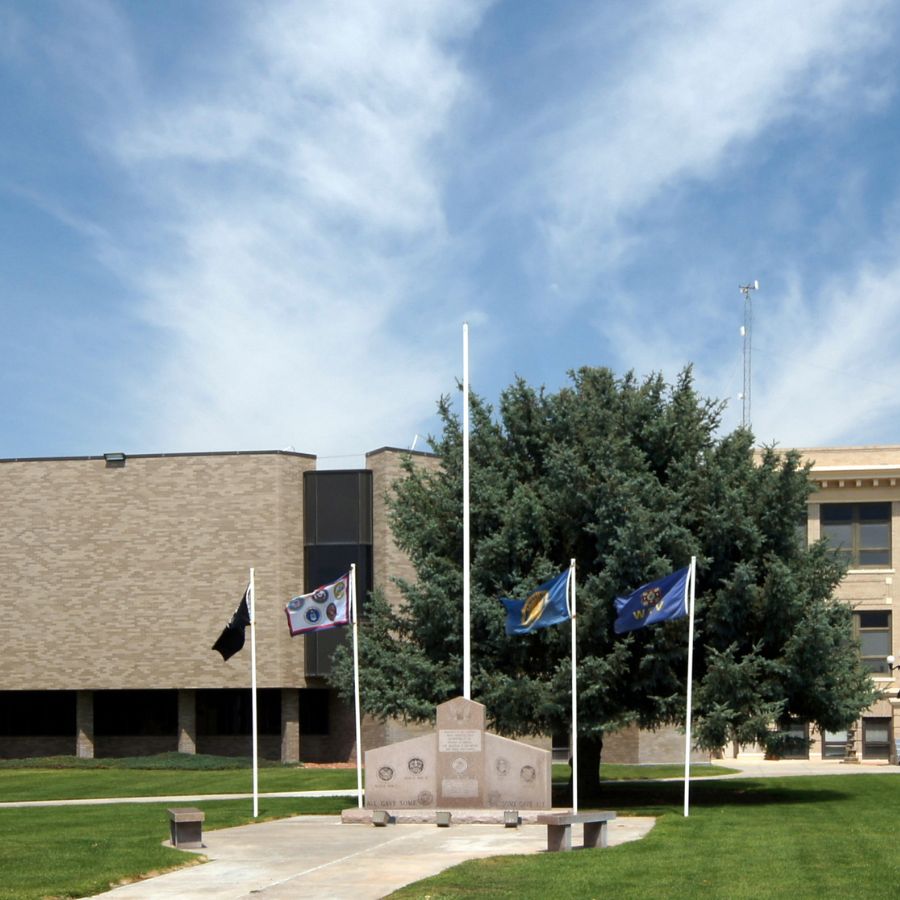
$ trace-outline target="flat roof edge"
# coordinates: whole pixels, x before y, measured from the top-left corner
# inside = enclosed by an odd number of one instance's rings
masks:
[[[367,458],[388,452],[394,453],[407,454],[413,456],[436,457],[436,453],[432,451],[422,451],[390,446],[384,446],[374,450],[366,452],[365,457]]]
[[[238,451],[210,451],[188,452],[148,453],[124,453],[126,459],[149,459],[230,456],[270,455],[280,455],[313,459],[318,459],[315,454],[284,450],[242,450]],[[104,454],[90,455],[56,456],[42,457],[22,457],[0,458],[0,463],[71,461],[93,461],[106,459]]]

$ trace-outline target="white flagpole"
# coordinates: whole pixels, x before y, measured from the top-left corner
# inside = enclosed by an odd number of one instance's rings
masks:
[[[351,565],[350,590],[353,653],[354,669],[355,706],[357,780],[358,796],[358,808],[362,808],[363,804],[362,769],[362,754],[359,674],[357,612],[356,563]]]
[[[256,667],[256,633],[255,626],[256,622],[255,609],[255,570],[251,567],[250,574],[249,604],[251,636],[251,717],[252,739],[252,779],[253,801],[253,818],[258,817],[258,742],[257,719],[257,690]]]
[[[571,706],[572,777],[572,789],[573,813],[578,813],[578,756],[577,752],[578,738],[577,705],[576,634],[576,562],[574,558],[570,560],[570,570],[567,584],[570,590],[571,603],[570,607],[571,633]]]
[[[463,322],[463,329],[463,695],[465,699],[471,699],[470,628],[470,521],[469,498],[469,370],[468,323]]]
[[[690,583],[689,596],[689,637],[686,700],[684,782],[684,817],[689,817],[690,756],[691,750],[692,693],[694,619],[695,584],[696,576],[696,557],[692,557],[689,578]]]

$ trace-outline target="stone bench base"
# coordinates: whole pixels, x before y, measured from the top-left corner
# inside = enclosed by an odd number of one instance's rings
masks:
[[[205,815],[201,810],[194,808],[173,808],[167,810],[169,816],[171,841],[173,846],[182,849],[198,849],[203,847],[202,838],[202,824],[205,819]]]
[[[537,816],[537,823],[547,825],[547,850],[553,852],[571,850],[571,825],[576,824],[583,824],[583,847],[588,848],[607,848],[607,830],[608,822],[616,817],[616,813],[609,811],[597,811],[597,812],[558,814],[542,814]]]

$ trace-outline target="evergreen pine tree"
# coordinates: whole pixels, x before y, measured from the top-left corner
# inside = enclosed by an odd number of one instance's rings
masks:
[[[721,404],[697,396],[689,368],[671,386],[658,374],[639,381],[632,373],[618,379],[605,368],[583,368],[571,374],[571,385],[551,394],[518,380],[502,393],[497,414],[476,395],[470,400],[472,697],[485,704],[491,727],[505,735],[567,733],[570,723],[570,628],[553,626],[521,637],[506,637],[501,596],[522,597],[577,559],[580,795],[597,795],[603,733],[635,723],[644,728],[684,723],[687,619],[664,623],[619,636],[613,632],[615,598],[697,559],[695,650],[694,737],[700,747],[715,750],[730,740],[764,743],[772,739],[771,725],[797,716],[832,732],[847,727],[877,696],[852,634],[850,609],[831,598],[843,569],[823,544],[807,548],[798,535],[812,483],[796,452],[754,451],[752,435],[743,428],[719,437]],[[437,404],[443,432],[431,442],[441,464],[434,471],[408,463],[389,500],[392,531],[417,571],[416,582],[399,582],[404,603],[394,610],[378,595],[370,599],[360,637],[362,708],[377,717],[424,721],[433,716],[435,705],[462,693],[462,428],[446,396]],[[346,696],[353,696],[350,655],[337,653],[332,680]]]

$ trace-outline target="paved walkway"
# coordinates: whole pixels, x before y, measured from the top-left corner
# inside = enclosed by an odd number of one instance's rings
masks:
[[[452,825],[446,828],[425,824],[404,824],[377,828],[370,825],[342,824],[338,816],[298,816],[292,818],[213,831],[204,834],[206,864],[183,869],[97,895],[124,900],[188,900],[194,898],[287,900],[297,898],[327,898],[331,900],[376,900],[409,883],[425,878],[469,859],[504,854],[526,854],[546,851],[546,826],[531,824],[514,829],[496,825]],[[623,817],[609,824],[610,846],[641,838],[654,826],[654,818]],[[573,847],[582,843],[581,828],[574,827]]]
[[[724,778],[769,777],[823,775],[844,775],[891,774],[900,775],[900,766],[890,764],[884,761],[865,761],[855,764],[849,764],[837,759],[819,760],[767,760],[761,755],[743,755],[736,759],[726,757],[711,763],[715,766],[741,770],[736,774],[717,776]]]
[[[546,849],[546,827],[532,824],[509,830],[499,825],[455,824],[446,829],[427,824],[407,824],[376,828],[369,825],[346,825],[337,816],[297,816],[288,819],[205,832],[203,854],[210,862],[118,888],[97,896],[138,900],[190,900],[208,897],[223,900],[257,897],[273,900],[292,898],[329,898],[335,900],[376,900],[403,886],[470,859],[503,854],[539,853]],[[712,765],[739,769],[739,773],[717,776],[723,778],[778,776],[900,774],[900,766],[869,762],[851,765],[835,760],[764,760],[760,755],[717,760]],[[68,805],[137,802],[199,803],[214,799],[234,799],[240,795],[217,795],[4,803],[0,806]],[[655,822],[653,818],[621,817],[610,824],[609,839],[610,846],[641,838],[649,832]],[[357,796],[355,791],[326,791],[275,794],[266,796]],[[573,828],[573,847],[582,843],[580,828]]]

